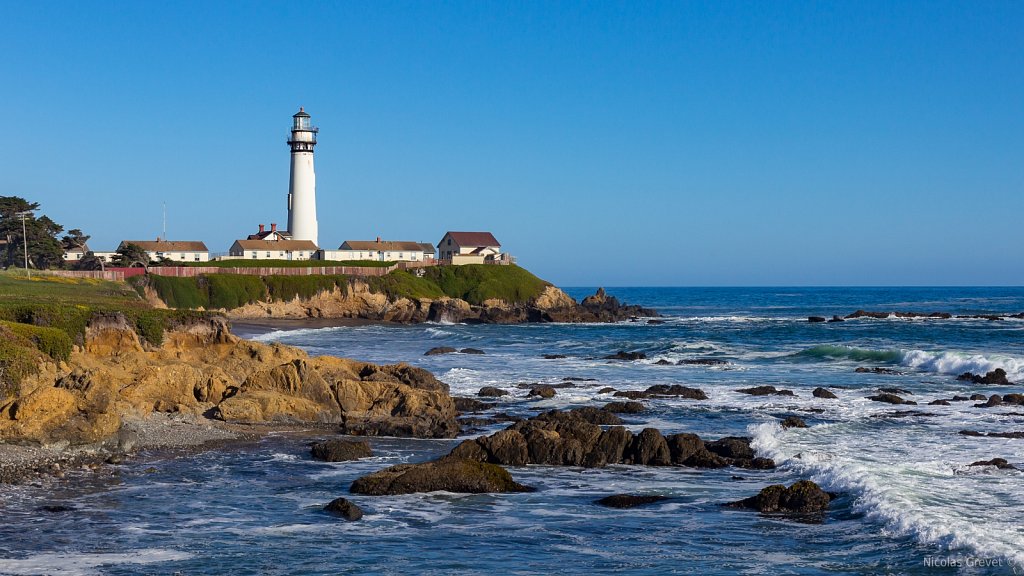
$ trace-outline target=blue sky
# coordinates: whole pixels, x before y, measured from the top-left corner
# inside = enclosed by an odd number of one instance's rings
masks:
[[[0,194],[36,199],[55,221],[93,234],[93,249],[111,249],[122,239],[154,239],[161,231],[161,204],[166,201],[171,239],[201,239],[218,252],[263,223],[286,223],[289,117],[303,105],[321,130],[316,154],[321,245],[334,248],[345,239],[383,238],[437,242],[446,230],[490,230],[532,272],[562,285],[1024,285],[1024,2],[392,3],[193,3],[9,2],[0,4],[0,102],[7,136],[0,140]]]

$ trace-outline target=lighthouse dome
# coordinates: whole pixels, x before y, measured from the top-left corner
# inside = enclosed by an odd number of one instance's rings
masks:
[[[304,117],[308,118],[311,116],[303,110],[305,109],[301,107],[300,106],[300,111],[293,115],[293,118]]]

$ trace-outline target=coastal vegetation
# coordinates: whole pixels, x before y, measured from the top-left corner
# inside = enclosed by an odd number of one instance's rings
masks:
[[[154,275],[133,278],[129,281],[142,294],[148,285],[169,307],[185,309],[230,309],[261,301],[289,301],[297,297],[307,299],[321,293],[344,287],[356,279],[344,275],[270,276],[210,274],[193,277],[169,277]],[[487,300],[498,299],[511,303],[525,303],[537,298],[550,284],[518,266],[467,265],[463,266],[439,266],[420,269],[423,276],[404,270],[395,270],[384,276],[359,278],[369,286],[370,292],[385,295],[390,299],[435,299],[445,297],[461,299],[472,305],[483,305]]]
[[[188,310],[168,310],[152,308],[135,290],[123,283],[89,279],[76,279],[48,276],[25,278],[13,272],[0,273],[0,398],[6,397],[21,379],[37,370],[40,359],[48,358],[58,362],[68,360],[74,344],[84,345],[86,328],[90,321],[98,317],[123,317],[144,341],[152,345],[161,345],[165,331],[189,319],[201,317],[207,314]]]
[[[262,268],[266,267],[289,268],[350,267],[391,267],[396,262],[369,260],[345,260],[341,261],[323,260],[295,260],[273,259],[248,260],[244,259],[229,259],[206,262],[171,262],[167,265],[224,268]]]

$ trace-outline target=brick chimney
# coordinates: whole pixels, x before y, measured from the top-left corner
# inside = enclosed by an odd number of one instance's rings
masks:
[[[277,230],[277,224],[275,223],[271,223],[271,230],[272,232],[276,232]]]
[[[376,237],[376,241],[379,245],[381,242],[382,241],[380,236],[378,236]]]
[[[260,225],[259,223],[259,233],[264,233],[265,229],[265,225],[261,223]]]

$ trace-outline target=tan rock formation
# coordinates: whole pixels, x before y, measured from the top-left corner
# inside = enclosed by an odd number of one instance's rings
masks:
[[[452,438],[458,433],[454,406],[445,386],[424,370],[406,365],[382,366],[332,357],[311,358],[301,350],[281,345],[245,341],[231,335],[226,322],[219,318],[193,322],[167,332],[161,347],[142,346],[137,335],[120,316],[99,318],[87,328],[85,347],[76,349],[67,363],[45,365],[39,374],[23,380],[19,394],[0,408],[0,440],[47,442],[67,439],[73,443],[94,443],[116,435],[123,417],[138,417],[154,412],[205,414],[227,421],[249,423],[278,422],[306,422],[337,423],[350,433]]]

